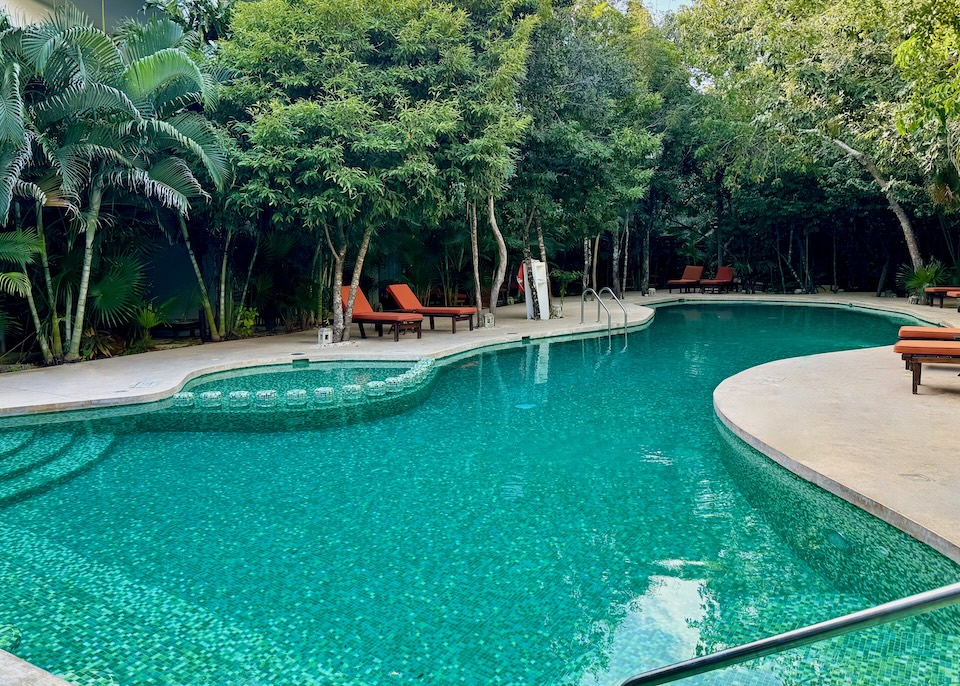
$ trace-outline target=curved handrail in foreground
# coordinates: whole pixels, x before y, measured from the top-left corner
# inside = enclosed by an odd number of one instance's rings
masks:
[[[653,686],[672,682],[823,640],[946,607],[960,602],[960,582],[890,602],[857,612],[718,652],[649,671],[632,677],[623,682],[621,686]]]

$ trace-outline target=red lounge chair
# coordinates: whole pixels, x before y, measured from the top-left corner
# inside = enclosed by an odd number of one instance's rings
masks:
[[[357,288],[352,318],[352,322],[357,323],[360,329],[361,338],[366,338],[364,323],[374,324],[379,336],[383,337],[383,324],[390,324],[393,332],[395,341],[399,341],[399,335],[402,329],[416,330],[417,338],[421,338],[422,316],[418,314],[393,312],[375,312],[370,305],[363,292]],[[342,295],[342,306],[345,313],[350,292],[350,286],[343,286],[341,291]]]
[[[424,307],[407,284],[391,284],[386,287],[387,291],[397,304],[401,311],[416,313],[429,318],[430,329],[434,330],[434,317],[447,317],[451,319],[452,325],[452,333],[456,333],[456,321],[469,321],[469,329],[473,331],[473,317],[478,313],[475,307]]]
[[[894,352],[902,355],[908,369],[912,371],[913,383],[912,393],[917,395],[917,389],[921,381],[921,364],[960,364],[960,340],[927,340],[900,340],[894,347]]]
[[[952,286],[946,286],[928,287],[924,289],[925,293],[930,297],[930,302],[929,304],[932,308],[934,299],[939,299],[939,304],[942,309],[945,297],[957,297],[957,294],[960,293],[960,286],[954,285]]]
[[[718,267],[716,275],[714,279],[700,280],[701,293],[705,293],[708,288],[718,293],[724,290],[730,291],[734,284],[734,268],[727,266]]]
[[[699,285],[704,268],[703,266],[690,266],[686,266],[680,279],[668,280],[666,283],[668,291],[672,293],[672,288],[677,287],[682,292],[688,292]]]

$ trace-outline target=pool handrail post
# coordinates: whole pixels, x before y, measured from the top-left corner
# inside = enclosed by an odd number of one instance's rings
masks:
[[[596,297],[598,304],[597,322],[600,322],[600,308],[602,307],[607,314],[608,320],[608,338],[612,338],[612,319],[611,314],[599,295],[593,288],[586,288],[581,295],[581,318],[580,323],[584,324],[584,304],[586,295],[592,293]]]
[[[634,676],[622,682],[621,686],[653,686],[670,683],[683,679],[838,636],[932,611],[960,603],[960,583],[952,584],[811,625],[710,654],[652,670]]]
[[[623,312],[624,320],[624,333],[626,337],[628,327],[628,316],[625,308],[620,298],[614,293],[610,287],[603,287],[599,292],[598,298],[605,292],[609,292],[611,296]]]

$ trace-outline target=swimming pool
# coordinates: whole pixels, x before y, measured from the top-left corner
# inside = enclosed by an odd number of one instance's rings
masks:
[[[79,682],[138,684],[615,684],[633,673],[959,580],[960,567],[892,528],[776,467],[717,429],[710,394],[719,381],[747,367],[780,357],[889,343],[895,336],[897,321],[854,311],[807,307],[687,305],[659,309],[653,327],[607,343],[605,338],[530,345],[465,357],[441,370],[430,389],[403,413],[314,427],[302,416],[292,431],[281,411],[252,413],[242,422],[199,424],[173,409],[0,433],[0,466],[40,455],[42,469],[72,455],[83,471],[56,487],[9,501],[0,511],[0,625],[15,625],[23,636],[15,654]],[[695,679],[690,684],[954,684],[960,679],[960,628],[954,615],[942,611]]]

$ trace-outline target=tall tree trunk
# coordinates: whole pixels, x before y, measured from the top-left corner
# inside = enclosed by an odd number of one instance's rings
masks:
[[[475,305],[477,309],[478,319],[477,326],[483,326],[482,310],[483,306],[480,275],[478,240],[478,221],[475,202],[469,202],[467,206],[472,255],[475,295]]]
[[[544,265],[546,271],[547,277],[548,311],[552,303],[552,291],[549,265],[547,259],[544,237],[541,218],[538,215],[536,223],[537,236],[540,254],[540,258]]]
[[[54,360],[60,360],[63,356],[63,344],[60,329],[60,322],[50,269],[45,237],[42,211],[43,207],[39,202],[36,206],[37,215],[36,225],[39,242],[39,251],[50,312],[51,339],[52,353]]]
[[[221,339],[226,338],[226,302],[225,295],[227,278],[229,249],[233,236],[233,230],[228,228],[223,250],[221,266],[219,289],[219,335]]]
[[[331,239],[328,226],[324,226],[325,237],[334,261],[333,267],[332,306],[333,328],[332,341],[343,341],[345,322],[342,304],[343,267],[347,249],[345,237],[342,226],[338,226],[338,234],[339,242],[336,246]]]
[[[582,288],[585,292],[590,286],[590,280],[591,257],[591,243],[590,238],[586,237],[583,240],[584,268],[581,276],[582,280]]]
[[[74,332],[69,351],[65,357],[66,362],[76,362],[80,360],[79,349],[83,332],[87,295],[91,276],[95,236],[98,222],[103,190],[99,185],[94,185],[90,190],[88,214],[86,218],[85,231],[85,242],[84,257],[80,283],[77,296],[76,312],[73,327]]]
[[[650,285],[650,259],[651,237],[653,221],[652,213],[644,226],[642,238],[641,291],[642,295],[646,296],[648,294]]]
[[[73,335],[72,321],[73,299],[72,292],[68,287],[65,291],[64,325],[64,346],[67,350],[70,347]]]
[[[182,237],[197,280],[201,301],[201,306],[204,312],[210,334],[212,341],[217,342],[221,340],[207,289],[199,265],[192,247],[185,218],[178,213],[178,219]]]
[[[592,278],[591,276],[592,289],[597,290],[598,288],[598,274],[599,252],[599,245],[602,233],[603,232],[597,234],[594,242],[593,251]]]
[[[625,219],[624,244],[623,251],[623,260],[622,279],[620,285],[620,297],[622,298],[627,290],[627,283],[629,259],[629,247],[630,231],[629,222],[630,214],[628,213]]]
[[[355,262],[353,271],[345,316],[344,328],[341,340],[346,341],[350,340],[350,327],[352,320],[352,315],[358,287],[361,276],[363,265],[370,241],[375,229],[374,225],[368,225],[365,229]]]
[[[533,305],[533,320],[540,319],[540,313],[539,294],[537,289],[532,267],[532,259],[529,241],[529,230],[536,211],[534,208],[525,224],[523,230],[523,256],[525,268],[525,290]]]
[[[897,218],[900,224],[908,250],[913,268],[918,270],[923,264],[918,243],[911,221],[903,208],[895,197],[891,189],[891,181],[883,177],[875,163],[871,157],[855,149],[838,139],[829,137],[814,129],[802,130],[801,133],[813,133],[834,144],[859,163],[868,171],[882,191],[891,210]]]
[[[498,260],[493,275],[493,280],[491,288],[490,305],[489,309],[490,313],[495,315],[497,304],[499,291],[504,281],[506,271],[507,255],[506,245],[502,234],[498,225],[495,213],[495,202],[493,194],[488,196],[488,218],[498,246]]]
[[[25,296],[27,300],[37,335],[37,340],[41,350],[44,362],[47,366],[54,363],[54,359],[42,328],[41,322],[33,295],[31,282],[25,265],[23,265],[23,272],[26,282]]]
[[[260,235],[258,233],[255,239],[255,247],[249,264],[237,309],[237,314],[234,325],[234,329],[239,328],[240,314],[240,310],[245,307],[246,297],[250,280],[252,275],[252,271],[257,257],[260,243]],[[319,243],[318,248],[319,251]]]
[[[620,279],[620,233],[619,228],[612,232],[612,289],[618,297],[622,297]]]

